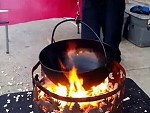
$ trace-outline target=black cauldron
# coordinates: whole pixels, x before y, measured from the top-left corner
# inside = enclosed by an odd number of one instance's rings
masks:
[[[53,43],[44,48],[40,53],[39,58],[42,70],[51,81],[55,83],[55,84],[60,83],[63,85],[69,85],[69,82],[67,76],[69,72],[73,67],[74,65],[77,69],[77,74],[79,78],[83,78],[83,85],[85,88],[89,88],[94,85],[97,85],[104,81],[106,77],[108,77],[109,74],[112,70],[113,63],[114,57],[114,52],[112,48],[108,45],[104,43],[100,40],[95,41],[97,40],[78,39],[70,39],[68,40],[64,40],[56,42]],[[52,39],[53,39],[55,29],[60,23],[59,23],[55,28],[53,32]],[[70,48],[70,46],[72,46],[75,48]],[[85,24],[88,27],[92,30],[90,27]],[[70,21],[75,21],[73,20],[67,20]],[[84,24],[83,22],[80,23]]]

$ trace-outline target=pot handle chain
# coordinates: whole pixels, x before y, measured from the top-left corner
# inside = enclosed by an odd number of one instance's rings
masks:
[[[93,33],[97,38],[101,44],[104,52],[104,56],[107,58],[106,51],[103,43],[101,39],[100,38],[90,26],[83,22],[78,18],[74,19],[67,19],[62,21],[57,24],[56,25],[53,30],[52,33],[51,42],[52,43],[50,44],[55,43],[54,36],[56,30],[59,25],[66,22],[71,21],[76,22],[76,23],[78,27],[79,23],[86,26],[87,28],[93,32]]]

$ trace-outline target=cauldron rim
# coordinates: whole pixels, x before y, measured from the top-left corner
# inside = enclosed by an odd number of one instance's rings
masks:
[[[85,39],[64,39],[66,40],[61,40],[54,43],[48,45],[44,48],[42,49],[39,55],[39,59],[40,63],[43,67],[47,69],[55,72],[60,73],[66,74],[70,72],[68,71],[58,70],[51,68],[50,68],[46,66],[41,62],[40,57],[42,53],[42,51],[45,51],[43,50],[50,46],[56,43],[64,42],[65,41],[69,41],[80,40],[93,41],[100,43],[99,40]],[[96,68],[92,70],[82,72],[78,72],[78,74],[92,72],[90,71],[94,71],[100,68],[99,66],[98,68]],[[109,47],[113,53],[115,53],[113,49],[107,44],[105,42],[101,42],[106,46]],[[106,63],[104,66],[106,68],[107,68],[107,64],[109,61],[107,60],[105,61]]]

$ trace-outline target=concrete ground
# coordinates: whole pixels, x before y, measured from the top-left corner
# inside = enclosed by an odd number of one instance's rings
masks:
[[[15,25],[10,25],[9,28],[10,50],[10,54],[6,54],[5,35],[5,31],[4,27],[0,27],[0,95],[16,92],[32,90],[31,74],[31,70],[33,66],[37,63],[40,51],[46,46],[48,45],[50,40],[52,31],[54,27],[58,22],[62,20],[63,19],[48,19],[46,20],[42,20],[25,23],[23,23]],[[121,65],[125,68],[127,73],[127,77],[132,78],[150,97],[150,90],[149,86],[150,80],[150,47],[142,48],[136,46],[124,39],[123,39],[121,43],[120,48],[122,52],[122,60]],[[81,35],[77,35],[76,28],[74,24],[70,22],[61,25],[57,30],[55,34],[55,39],[57,40],[61,40],[71,38],[79,38],[80,36]]]

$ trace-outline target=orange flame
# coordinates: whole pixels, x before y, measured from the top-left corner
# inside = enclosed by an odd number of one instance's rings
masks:
[[[77,72],[77,70],[74,66],[73,68],[69,73],[69,78],[68,78],[70,85],[68,89],[67,87],[60,84],[60,83],[56,85],[52,84],[54,85],[46,83],[44,86],[48,91],[49,89],[49,91],[61,96],[70,97],[74,97],[78,98],[85,97],[89,97],[98,96],[104,94],[113,90],[113,88],[110,88],[109,85],[109,79],[107,78],[106,77],[105,81],[97,86],[92,86],[90,90],[86,91],[83,86],[83,79],[78,77]],[[94,101],[96,102],[85,102],[79,103],[81,108],[82,109],[86,108],[90,105],[91,106],[96,107],[98,106],[98,102]],[[71,106],[70,107],[70,109],[73,105],[73,103],[63,102],[65,101],[61,101],[59,102],[60,104],[60,108],[62,108],[62,109],[67,105]],[[44,99],[44,93],[42,90],[39,94],[39,98]]]
[[[69,72],[69,81],[70,85],[69,92],[69,97],[86,97],[87,96],[87,92],[85,90],[82,85],[83,85],[83,79],[79,79],[76,72],[77,72],[77,70],[74,66],[72,70],[72,71]]]

